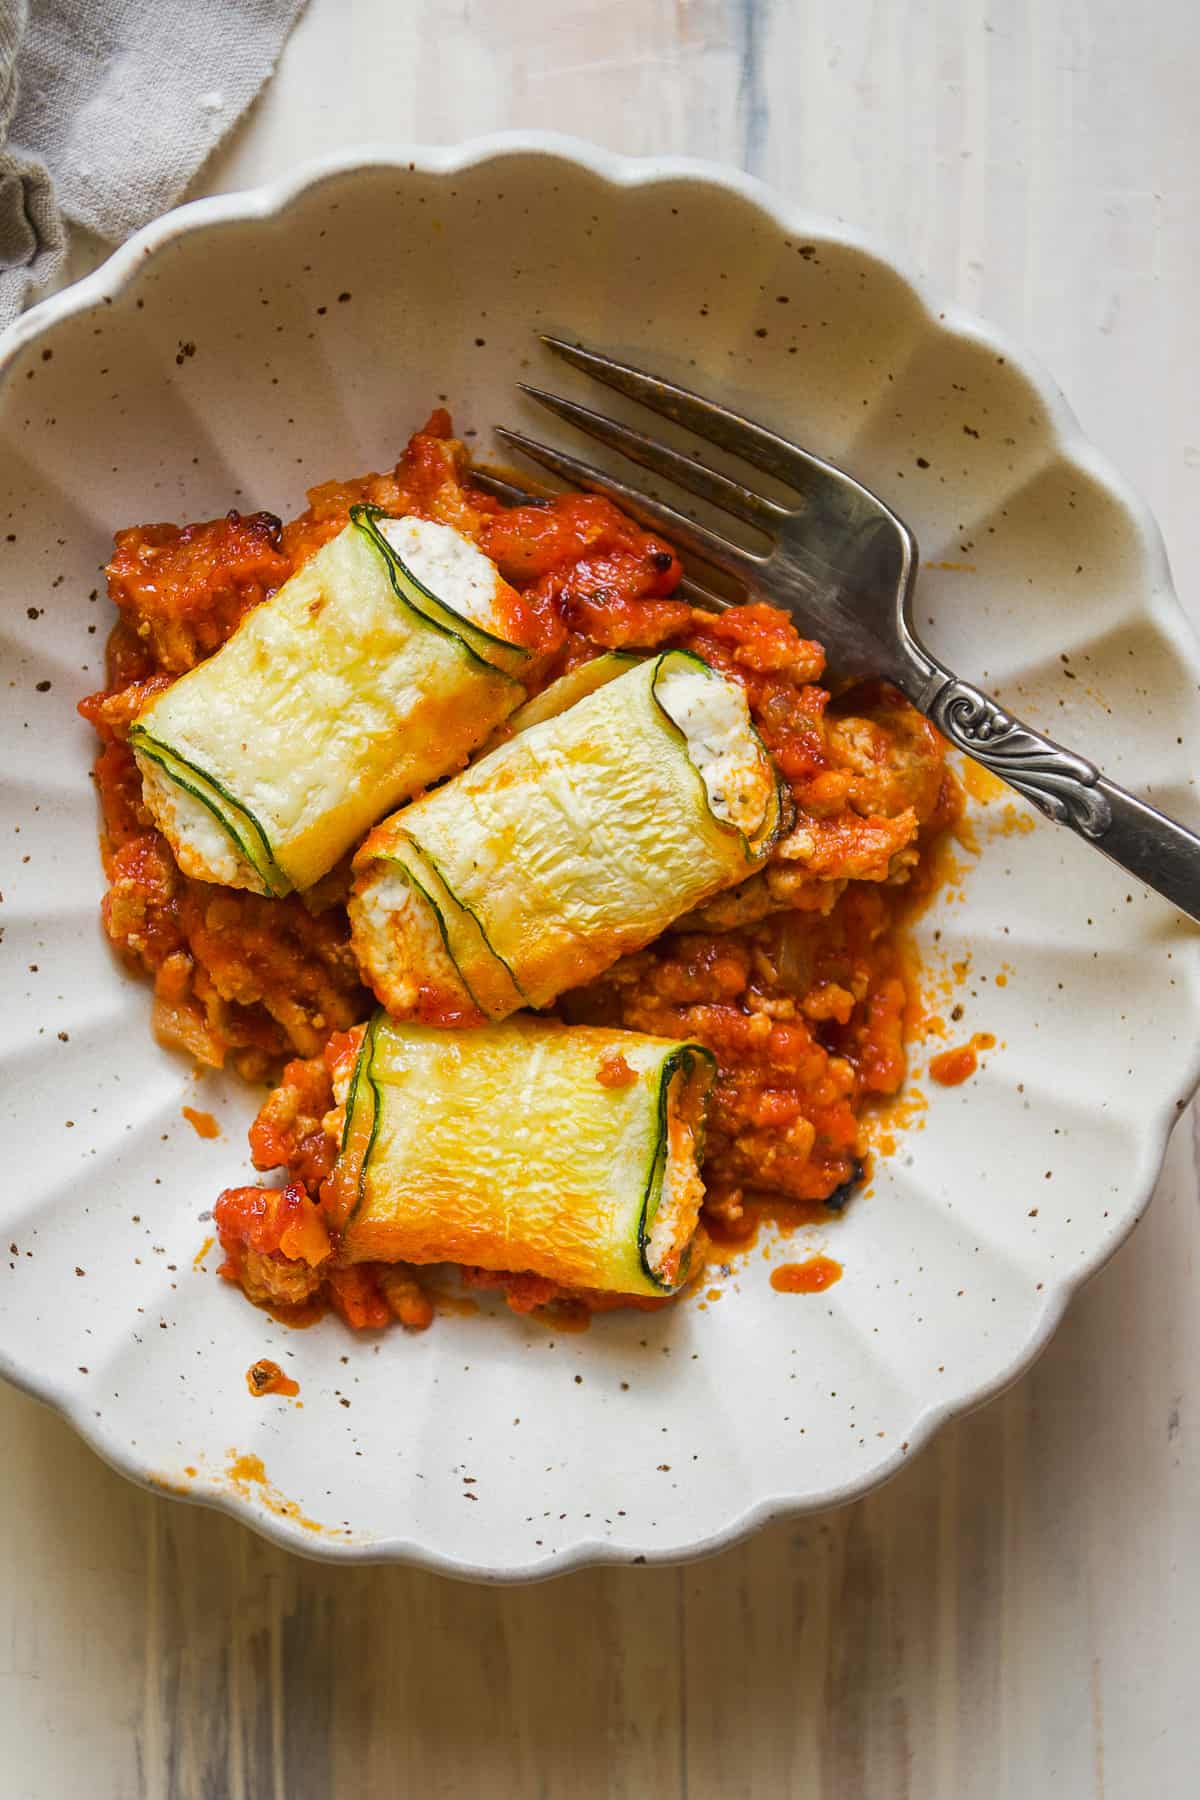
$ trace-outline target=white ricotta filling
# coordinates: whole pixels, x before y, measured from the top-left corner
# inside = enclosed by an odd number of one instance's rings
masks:
[[[686,738],[688,756],[703,779],[712,813],[752,837],[764,822],[773,787],[773,776],[766,757],[752,730],[746,694],[738,684],[689,664],[668,666],[659,676],[655,690],[659,703]]]
[[[415,1005],[422,982],[469,1002],[469,997],[441,935],[439,923],[430,902],[392,865],[382,861],[362,884],[350,904],[355,948],[375,991],[388,1009],[400,1016]]]
[[[158,763],[135,752],[143,786],[143,797],[159,828],[169,840],[182,873],[195,879],[247,889],[260,895],[268,891],[252,865],[244,858],[231,837],[204,804],[174,782]]]
[[[668,1150],[659,1203],[652,1222],[647,1244],[647,1260],[654,1275],[671,1283],[677,1280],[682,1259],[695,1232],[704,1195],[704,1184],[697,1165],[694,1128],[677,1115],[677,1103],[686,1078],[680,1071],[672,1078],[667,1107]]]
[[[504,637],[503,623],[496,602],[505,585],[494,564],[474,543],[450,526],[410,516],[398,518],[382,518],[377,521],[378,530],[420,583],[447,608],[495,636]]]

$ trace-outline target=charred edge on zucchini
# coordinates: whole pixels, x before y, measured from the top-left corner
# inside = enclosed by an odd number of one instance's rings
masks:
[[[855,1158],[852,1173],[829,1195],[825,1199],[823,1203],[827,1208],[835,1213],[841,1213],[850,1199],[854,1196],[866,1177],[866,1165],[862,1159]]]

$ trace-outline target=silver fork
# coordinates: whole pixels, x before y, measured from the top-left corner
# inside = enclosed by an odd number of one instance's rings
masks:
[[[877,676],[892,682],[956,746],[1024,795],[1050,819],[1066,825],[1193,918],[1200,919],[1200,837],[1106,778],[1092,763],[1017,719],[987,694],[940,663],[920,641],[911,615],[919,552],[913,532],[883,501],[843,471],[765,428],[711,400],[626,364],[547,335],[545,347],[575,367],[781,482],[798,496],[788,507],[655,439],[568,399],[522,383],[522,391],[555,415],[647,470],[731,515],[767,538],[770,549],[757,555],[674,508],[568,454],[509,429],[497,429],[499,438],[570,484],[607,496],[644,525],[735,585],[741,596],[782,606],[825,648],[832,668],[845,681]],[[697,603],[721,607],[730,601],[690,572],[683,589]],[[494,476],[486,483],[507,498],[529,497]]]

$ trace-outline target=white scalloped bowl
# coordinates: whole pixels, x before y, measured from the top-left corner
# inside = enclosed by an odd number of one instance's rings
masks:
[[[497,1309],[440,1319],[426,1335],[355,1339],[333,1320],[300,1334],[275,1323],[217,1280],[206,1215],[220,1187],[248,1178],[245,1134],[256,1097],[233,1080],[202,1078],[150,1037],[148,988],[115,965],[97,922],[102,885],[87,771],[94,745],[73,704],[98,682],[110,612],[98,575],[115,525],[262,506],[287,514],[312,482],[389,463],[430,406],[444,399],[482,452],[493,421],[523,421],[512,383],[540,361],[531,328],[558,329],[709,390],[846,465],[912,522],[924,552],[917,616],[935,651],[1136,790],[1195,820],[1188,746],[1198,742],[1198,668],[1152,520],[1080,435],[1052,384],[984,326],[936,303],[861,240],[729,172],[696,164],[624,161],[578,143],[533,136],[328,161],[277,187],[190,204],[145,230],[92,277],[27,314],[0,348],[4,702],[3,1162],[0,1368],[58,1409],[127,1475],[225,1507],[282,1543],[321,1556],[406,1559],[480,1579],[529,1578],[590,1562],[681,1558],[726,1544],[776,1514],[851,1498],[894,1471],[947,1417],[998,1390],[1044,1346],[1072,1291],[1123,1240],[1149,1197],[1171,1124],[1196,1082],[1200,939],[1192,928],[1066,832],[996,804],[979,812],[980,854],[919,928],[933,972],[967,960],[961,1032],[992,1031],[999,1045],[966,1087],[928,1090],[928,1110],[840,1222],[757,1252],[712,1282],[722,1300],[603,1321],[567,1337]],[[769,1287],[770,1261],[824,1244],[846,1275],[820,1297],[781,1296]],[[301,1381],[301,1404],[250,1398],[243,1371],[269,1353]],[[224,1135],[206,1143],[180,1117],[185,1102],[215,1112]]]

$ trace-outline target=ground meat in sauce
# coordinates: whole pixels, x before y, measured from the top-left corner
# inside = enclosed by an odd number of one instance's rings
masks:
[[[907,991],[888,932],[891,919],[888,895],[874,888],[850,887],[825,917],[783,912],[731,932],[673,931],[564,1000],[563,1011],[572,1020],[616,1025],[666,1036],[698,1038],[714,1051],[719,1065],[705,1141],[704,1176],[711,1195],[733,1187],[770,1191],[798,1201],[825,1200],[850,1178],[861,1156],[860,1114],[867,1097],[895,1093],[906,1073],[902,1031]]]
[[[154,670],[173,675],[185,672],[223,643],[244,614],[281,585],[293,568],[281,545],[281,521],[268,512],[244,517],[234,510],[222,519],[181,527],[171,524],[146,525],[117,532],[107,571],[108,591]]]
[[[842,1197],[861,1171],[863,1107],[902,1083],[908,985],[894,937],[897,915],[924,878],[923,850],[957,813],[939,734],[889,687],[868,683],[833,701],[823,683],[824,652],[777,609],[758,604],[709,615],[674,597],[682,571],[672,549],[598,496],[577,494],[508,509],[472,485],[466,451],[439,410],[410,441],[394,470],[313,488],[306,511],[285,526],[267,512],[186,526],[158,524],[118,532],[107,585],[120,614],[109,641],[106,688],[79,705],[103,741],[95,767],[108,891],[101,908],[105,930],[122,955],[154,976],[154,1029],[201,1061],[258,1078],[288,1062],[250,1132],[255,1168],[286,1171],[286,1186],[226,1190],[214,1212],[226,1258],[222,1273],[260,1304],[289,1308],[328,1303],[353,1328],[429,1324],[433,1306],[411,1269],[368,1264],[339,1269],[319,1203],[337,1154],[340,1123],[329,1071],[354,1052],[350,1029],[371,1011],[349,948],[342,869],[305,896],[274,900],[185,878],[145,810],[126,732],[145,702],[218,647],[242,619],[347,523],[350,505],[363,501],[447,523],[474,539],[520,593],[539,687],[605,648],[688,648],[742,683],[756,725],[789,787],[793,819],[766,868],[558,1005],[563,1016],[704,1041],[719,1061],[704,1160],[709,1216],[728,1223],[747,1189],[805,1203]],[[469,1285],[502,1289],[516,1311],[551,1305],[586,1312],[624,1303],[623,1296],[571,1294],[534,1276],[463,1270]]]

